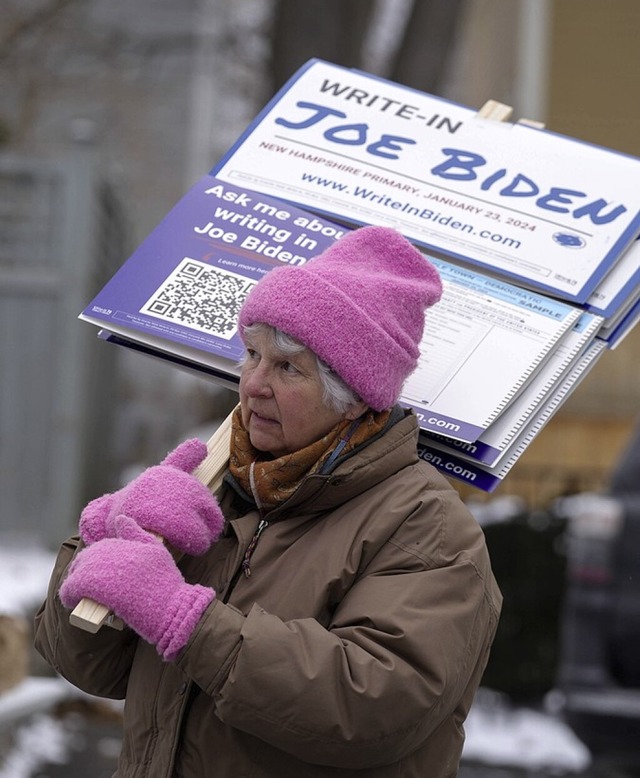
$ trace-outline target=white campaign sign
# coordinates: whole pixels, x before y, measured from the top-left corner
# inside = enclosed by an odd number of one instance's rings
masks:
[[[389,225],[431,250],[488,268],[520,283],[583,304],[640,230],[640,160],[543,130],[481,118],[473,110],[364,73],[313,59],[276,95],[213,171],[218,178],[269,194],[349,223]]]

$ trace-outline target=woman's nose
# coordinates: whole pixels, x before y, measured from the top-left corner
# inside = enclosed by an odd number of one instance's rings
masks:
[[[242,376],[243,380],[244,389],[249,396],[254,397],[269,397],[272,393],[271,383],[268,370],[261,364],[250,369]]]

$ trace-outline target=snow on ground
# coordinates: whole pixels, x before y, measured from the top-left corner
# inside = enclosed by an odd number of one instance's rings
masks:
[[[55,560],[55,554],[43,548],[31,539],[22,538],[18,535],[0,535],[0,614],[17,615],[28,615],[39,606],[46,594],[49,577]]]
[[[463,755],[466,760],[498,766],[518,767],[530,770],[546,770],[550,772],[578,773],[586,769],[591,763],[591,755],[588,749],[563,722],[546,712],[511,706],[505,695],[481,688],[465,725],[466,739]]]
[[[46,763],[64,764],[68,761],[69,745],[69,735],[62,722],[49,715],[40,713],[36,715],[25,724],[19,727],[15,733],[14,744],[0,766],[0,778],[31,778],[36,770]]]

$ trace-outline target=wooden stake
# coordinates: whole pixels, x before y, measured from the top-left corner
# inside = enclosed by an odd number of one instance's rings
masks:
[[[511,106],[504,104],[492,99],[490,99],[482,106],[477,115],[482,118],[491,119],[497,121],[507,121],[511,116],[513,112],[513,108]]]
[[[217,491],[221,484],[228,467],[231,431],[231,421],[235,408],[221,424],[208,441],[207,445],[208,455],[194,471],[193,475],[213,492]],[[105,624],[113,628],[122,629],[123,625],[122,621],[111,613],[108,608],[85,597],[70,614],[70,623],[75,626],[91,633],[95,633]]]
[[[478,117],[501,122],[509,120],[513,113],[513,109],[511,106],[504,104],[492,99],[485,102],[485,103],[477,113]],[[538,129],[544,129],[545,125],[543,122],[526,118],[520,118],[516,123]]]

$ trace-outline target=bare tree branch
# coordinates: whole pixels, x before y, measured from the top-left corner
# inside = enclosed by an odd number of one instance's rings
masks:
[[[51,0],[48,4],[36,10],[30,15],[16,20],[0,37],[0,61],[9,57],[14,46],[25,36],[32,32],[49,24],[52,20],[69,6],[82,0]]]
[[[408,86],[433,94],[439,94],[462,12],[466,0],[414,0],[413,7],[401,42],[391,67],[390,79]]]
[[[277,89],[308,59],[316,57],[347,67],[358,67],[361,63],[362,44],[373,12],[373,3],[368,0],[280,0],[275,3],[271,41],[271,62],[272,92]]]

